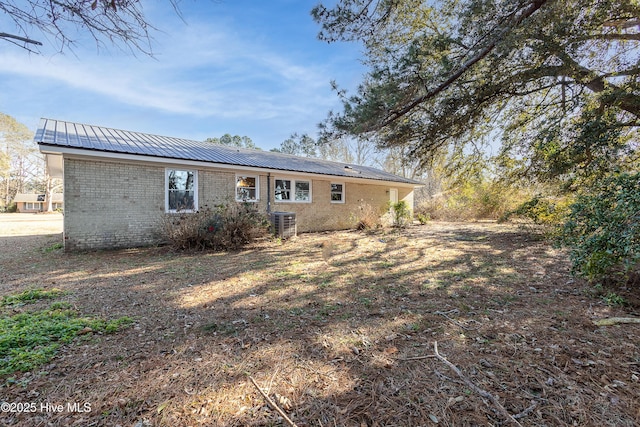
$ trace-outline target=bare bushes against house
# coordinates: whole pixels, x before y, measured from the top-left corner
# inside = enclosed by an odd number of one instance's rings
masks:
[[[267,215],[259,211],[255,204],[229,202],[212,207],[206,206],[195,212],[182,212],[165,214],[160,221],[160,238],[178,250],[236,250],[268,234],[270,225]]]

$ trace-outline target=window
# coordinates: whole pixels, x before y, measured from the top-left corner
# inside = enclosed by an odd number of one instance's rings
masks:
[[[26,202],[26,209],[29,210],[42,210],[42,203],[36,202]]]
[[[291,201],[291,181],[289,180],[275,179],[275,200],[280,201]]]
[[[310,181],[295,181],[295,201],[303,201],[308,202],[311,200],[310,195]]]
[[[345,187],[343,183],[331,183],[331,203],[345,203],[344,192],[344,187]]]
[[[193,211],[197,210],[197,172],[188,170],[166,169],[166,212]]]
[[[311,181],[297,180],[275,179],[275,184],[274,197],[276,201],[311,202]]]
[[[257,176],[242,176],[238,175],[236,178],[236,201],[252,202],[256,202],[258,199],[258,180]]]

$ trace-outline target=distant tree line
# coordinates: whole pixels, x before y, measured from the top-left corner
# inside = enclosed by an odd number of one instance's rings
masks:
[[[13,201],[17,193],[32,193],[45,194],[54,184],[47,174],[44,158],[33,141],[33,134],[26,126],[7,114],[0,113],[0,213],[11,209]]]
[[[262,149],[258,147],[253,143],[252,139],[247,136],[231,135],[227,133],[218,138],[218,137],[207,138],[205,141],[214,144],[241,148],[254,149],[258,150]]]

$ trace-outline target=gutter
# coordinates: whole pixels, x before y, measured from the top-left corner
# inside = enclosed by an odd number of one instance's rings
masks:
[[[163,157],[155,155],[126,153],[102,150],[63,146],[41,142],[37,142],[40,150],[43,154],[68,156],[83,159],[93,159],[103,161],[124,161],[154,163],[170,166],[177,165],[223,169],[238,171],[246,171],[258,173],[267,173],[276,172],[283,175],[315,177],[325,179],[329,177],[345,180],[349,182],[389,183],[398,186],[417,188],[425,185],[421,183],[410,179],[390,180],[379,178],[359,177],[345,169],[345,174],[333,174],[301,171],[289,169],[281,169],[256,166],[248,166],[236,164],[178,158]]]

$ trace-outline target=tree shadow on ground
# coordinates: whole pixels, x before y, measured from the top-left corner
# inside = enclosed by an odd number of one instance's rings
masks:
[[[271,241],[236,253],[176,253],[160,248],[74,254],[48,253],[26,275],[17,270],[3,273],[3,292],[30,286],[59,287],[71,291],[65,298],[85,314],[107,317],[133,316],[137,325],[114,336],[92,336],[68,347],[41,374],[31,373],[6,389],[7,398],[63,402],[80,400],[92,402],[92,413],[1,414],[6,425],[73,424],[126,425],[147,419],[151,425],[279,425],[283,421],[268,407],[248,378],[249,374],[286,410],[298,425],[429,425],[487,425],[507,422],[495,407],[469,389],[454,373],[433,356],[433,341],[440,342],[440,350],[476,384],[494,395],[524,425],[590,425],[631,425],[638,420],[633,404],[640,396],[637,384],[617,385],[620,363],[638,363],[638,328],[624,331],[595,329],[587,317],[596,314],[582,284],[569,277],[565,256],[544,243],[512,228],[489,225],[450,224],[370,234],[351,232],[304,235],[281,246]],[[593,392],[594,382],[607,393]]]

